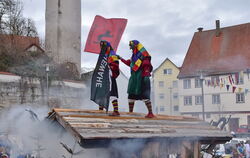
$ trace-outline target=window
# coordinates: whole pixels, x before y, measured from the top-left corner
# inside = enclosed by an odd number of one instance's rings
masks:
[[[174,106],[174,111],[179,111],[179,106],[177,105]]]
[[[201,88],[202,80],[199,78],[195,78],[195,88]]]
[[[192,105],[192,96],[184,96],[184,105]]]
[[[195,104],[197,105],[201,105],[202,103],[202,96],[195,96]]]
[[[192,114],[192,118],[193,117],[199,118],[199,114]]]
[[[174,93],[173,96],[174,99],[178,99],[178,93]]]
[[[207,113],[206,116],[207,119],[211,118],[211,114],[209,113]]]
[[[165,110],[164,106],[160,106],[160,110],[161,112],[164,111],[165,111]]]
[[[220,104],[220,95],[218,94],[213,94],[212,97],[212,104]]]
[[[172,69],[164,69],[163,72],[165,74],[169,74],[167,75],[172,74]]]
[[[160,93],[159,96],[160,99],[164,99],[164,93]]]
[[[173,88],[178,88],[178,82],[177,81],[173,81]]]
[[[159,81],[159,87],[164,87],[164,81]]]
[[[183,81],[183,85],[184,89],[190,89],[191,87],[191,80],[189,79],[184,79]]]
[[[244,93],[236,93],[236,103],[244,103],[245,101],[245,97]]]

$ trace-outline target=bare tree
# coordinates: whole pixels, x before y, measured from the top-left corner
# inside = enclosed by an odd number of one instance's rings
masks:
[[[8,14],[12,7],[10,7],[14,5],[14,4],[13,0],[1,0],[0,3],[0,33],[3,33],[4,28],[3,24],[4,26],[4,21],[6,20],[4,20]]]
[[[38,36],[36,26],[35,28],[35,24],[33,20],[29,18],[27,20],[26,18],[26,23],[24,29],[24,35],[26,36],[30,36],[34,37]]]
[[[23,33],[23,27],[25,24],[25,19],[22,15],[23,9],[22,3],[19,1],[15,1],[12,6],[11,5],[7,11],[7,18],[4,23],[4,25],[5,29],[8,34],[22,35]]]
[[[0,5],[0,33],[12,34],[17,35],[30,36],[34,37],[38,35],[37,32],[34,22],[32,19],[23,17],[23,3],[18,0],[1,0]]]

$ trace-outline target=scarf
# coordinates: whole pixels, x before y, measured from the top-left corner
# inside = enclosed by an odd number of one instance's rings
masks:
[[[135,64],[133,65],[132,69],[133,71],[137,71],[141,65],[142,63],[143,58],[146,57],[150,57],[149,53],[147,51],[144,47],[140,42],[136,40],[133,40],[129,42],[129,45],[134,47],[133,52],[132,59],[131,57],[131,62]]]

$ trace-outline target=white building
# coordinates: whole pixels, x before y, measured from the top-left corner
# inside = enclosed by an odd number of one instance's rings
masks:
[[[189,115],[205,119],[207,121],[212,121],[210,120],[218,121],[219,118],[231,116],[228,127],[230,131],[235,131],[241,125],[246,124],[250,125],[250,93],[247,92],[250,88],[249,74],[250,62],[250,23],[233,26],[222,28],[219,25],[219,21],[216,21],[216,29],[212,30],[204,31],[200,28],[194,35],[189,48],[178,76],[179,82],[180,113],[184,115]],[[203,82],[203,96],[202,93],[202,80]],[[204,95],[204,107],[202,100]]]

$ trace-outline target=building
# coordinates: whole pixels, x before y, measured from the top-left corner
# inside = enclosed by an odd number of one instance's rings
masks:
[[[74,65],[72,68],[75,73],[76,69],[80,77],[81,59],[81,4],[81,0],[67,1],[69,0],[60,0],[56,1],[52,0],[46,0],[46,22],[45,49],[48,56],[52,57],[55,62],[59,64]]]
[[[250,86],[249,76],[250,60],[250,47],[249,43],[250,39],[250,23],[242,24],[228,27],[220,28],[220,24],[218,20],[216,22],[216,29],[204,31],[200,27],[198,32],[195,32],[182,66],[178,75],[179,81],[180,114],[187,115],[203,118],[207,121],[216,120],[222,117],[231,117],[228,129],[235,132],[240,125],[250,125],[250,96],[248,93]]]
[[[40,46],[38,37],[33,37],[16,35],[2,34],[0,34],[0,71],[9,71],[14,68],[12,67],[17,67],[17,65],[23,62],[25,61],[23,60],[30,59],[32,55],[33,56],[44,54],[44,51]]]
[[[29,104],[38,105],[47,105],[52,106],[49,108],[58,107],[58,104],[62,105],[66,107],[74,107],[74,105],[82,105],[81,103],[88,99],[81,97],[85,95],[86,88],[83,82],[71,81],[58,81],[49,77],[50,73],[45,69],[46,58],[43,56],[45,51],[39,46],[39,37],[29,37],[25,36],[13,35],[0,34],[0,113],[5,109],[11,108],[12,106]],[[33,59],[31,60],[23,60],[25,59]],[[48,75],[47,81],[46,79],[46,75]],[[38,62],[38,65],[33,64]],[[33,71],[34,66],[36,71]],[[14,73],[12,73],[5,71],[10,71]]]
[[[228,132],[219,130],[215,127],[210,125],[207,123],[193,117],[179,116],[170,116],[158,115],[153,119],[148,119],[143,116],[145,114],[122,112],[120,117],[110,116],[106,112],[100,111],[96,111],[72,109],[53,109],[47,118],[52,122],[52,127],[57,127],[57,129],[63,129],[72,136],[77,143],[74,147],[79,151],[78,147],[84,148],[84,152],[80,155],[76,155],[73,157],[91,157],[95,158],[97,157],[130,158],[130,157],[137,158],[167,157],[180,158],[191,158],[189,157],[197,158],[201,157],[201,148],[207,145],[211,147],[216,144],[224,143],[232,138],[231,134]],[[56,133],[61,136],[56,138],[58,142],[64,134],[58,130],[50,133],[52,134]],[[58,151],[54,149],[54,153],[58,153]],[[91,156],[89,155],[92,150]]]
[[[0,34],[0,46],[1,52],[10,53],[12,53],[12,51],[15,51],[15,53],[19,52],[21,53],[27,51],[39,51],[44,52],[44,51],[40,46],[39,39],[38,37],[34,37],[24,36],[16,35]]]
[[[179,73],[179,69],[170,59],[166,58],[160,66],[153,71],[153,97],[154,105],[156,112],[156,113],[161,114],[174,115],[178,115],[179,113],[179,106],[178,81],[177,76]]]

